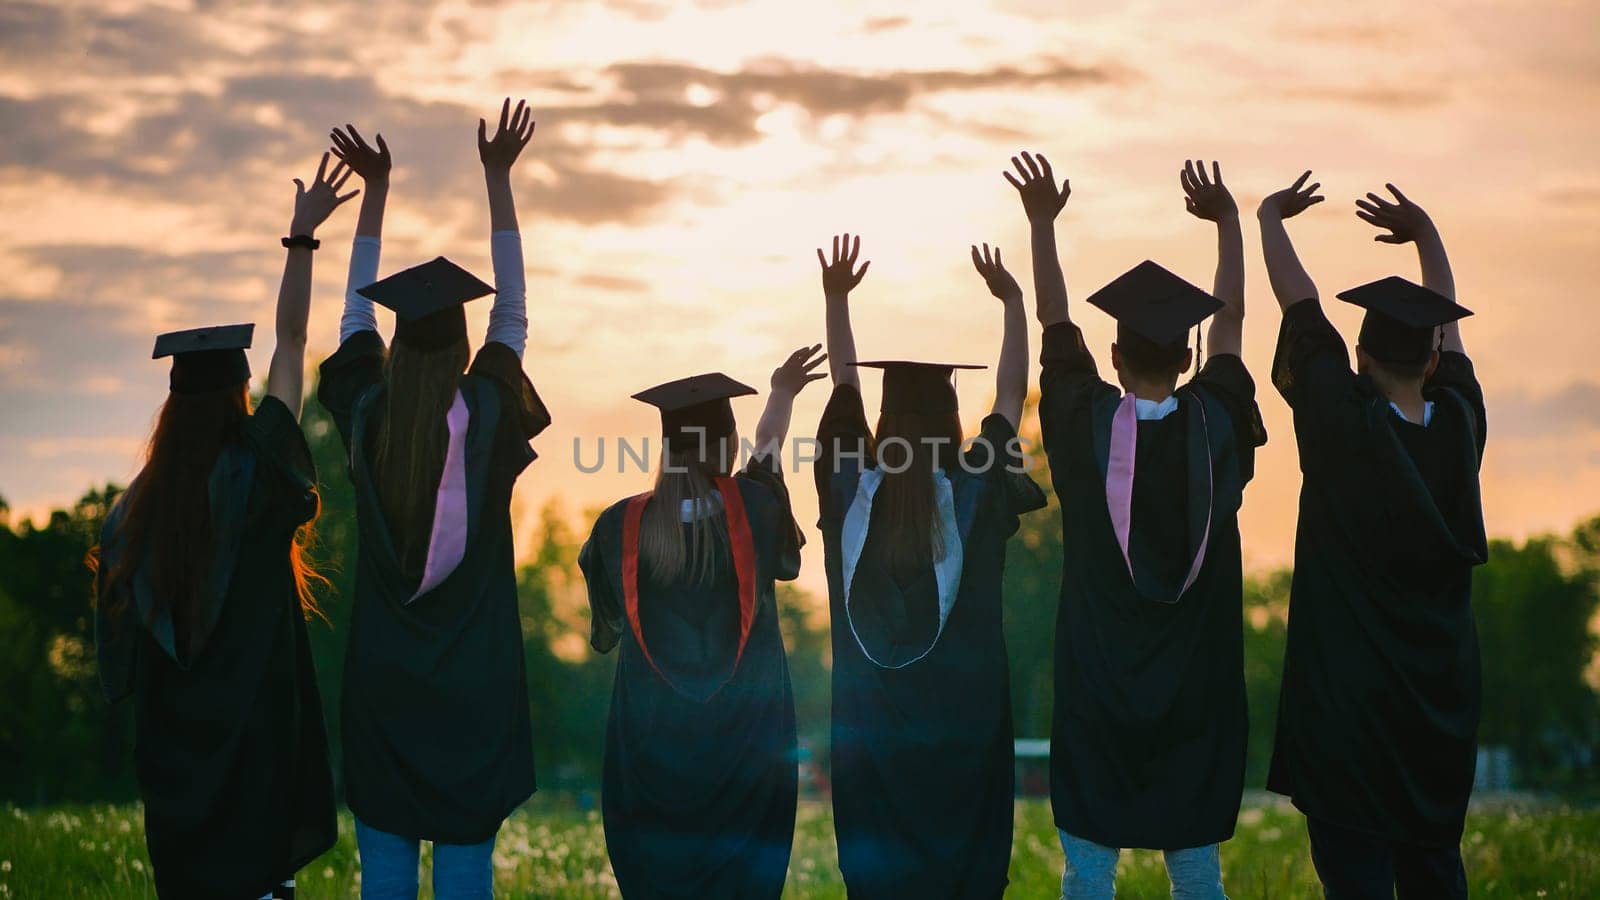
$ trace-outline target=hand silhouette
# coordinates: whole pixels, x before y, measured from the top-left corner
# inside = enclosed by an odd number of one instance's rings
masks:
[[[330,133],[333,154],[366,182],[385,179],[389,176],[392,166],[392,157],[381,133],[375,134],[377,149],[369,145],[352,124],[346,124],[343,130],[336,127]]]
[[[509,171],[520,153],[530,140],[535,130],[535,124],[531,119],[531,108],[527,107],[525,101],[519,100],[513,112],[509,97],[504,100],[497,129],[492,139],[486,136],[487,125],[485,120],[480,118],[478,133],[478,145],[481,161],[486,170]]]
[[[782,365],[773,372],[771,379],[771,387],[774,393],[798,394],[809,383],[827,377],[826,373],[816,373],[812,371],[827,359],[827,354],[821,352],[823,345],[818,344],[796,349]]]
[[[290,230],[290,236],[313,235],[316,228],[326,220],[333,210],[358,194],[360,190],[354,190],[341,196],[338,192],[353,174],[341,160],[331,172],[326,171],[331,153],[325,152],[322,156],[316,176],[311,187],[307,188],[300,178],[293,179],[297,188]]]
[[[1029,222],[1044,223],[1053,221],[1067,202],[1071,192],[1069,180],[1064,180],[1059,190],[1055,186],[1051,167],[1047,159],[1041,154],[1036,157],[1024,150],[1020,159],[1014,155],[1011,160],[1020,178],[1015,177],[1009,172],[1003,172],[1004,177],[1019,191]]]
[[[1238,212],[1237,204],[1222,180],[1219,163],[1212,161],[1212,174],[1208,178],[1204,161],[1187,161],[1180,175],[1180,182],[1185,193],[1185,204],[1188,212],[1201,219],[1216,222],[1237,218]]]
[[[991,256],[990,246],[985,242],[981,256],[977,245],[972,246],[971,255],[974,266],[985,282],[992,295],[1003,301],[1021,300],[1023,295],[1020,287],[1014,277],[1004,268],[999,247],[994,248]]]
[[[1307,169],[1290,187],[1274,193],[1264,198],[1259,207],[1260,214],[1268,214],[1280,219],[1287,219],[1299,214],[1310,206],[1323,201],[1325,197],[1315,194],[1321,183],[1313,183],[1307,187],[1301,188],[1311,175],[1311,171]]]
[[[1413,242],[1432,231],[1434,226],[1428,214],[1392,184],[1385,184],[1386,188],[1394,195],[1396,202],[1390,202],[1373,193],[1368,193],[1365,200],[1357,199],[1356,204],[1359,208],[1356,215],[1365,221],[1381,229],[1386,229],[1391,233],[1375,235],[1373,240],[1394,244]]]
[[[859,284],[866,274],[870,261],[863,263],[858,271],[853,268],[859,255],[860,239],[857,235],[852,246],[851,235],[847,233],[833,238],[831,263],[820,247],[816,250],[821,267],[825,296],[845,296]]]

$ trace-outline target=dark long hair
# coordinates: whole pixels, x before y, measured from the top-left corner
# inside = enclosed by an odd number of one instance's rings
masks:
[[[739,445],[737,431],[731,430],[722,436],[707,435],[681,447],[675,442],[665,445],[651,500],[642,514],[640,529],[640,556],[655,578],[664,583],[700,582],[714,572],[716,559],[725,557],[730,544],[724,513],[692,517],[687,539],[681,517],[682,502],[700,503],[710,498],[715,478],[731,473]]]
[[[448,444],[447,415],[468,361],[469,347],[464,339],[438,349],[422,350],[396,340],[385,363],[385,407],[371,458],[378,498],[405,572],[421,572],[425,565],[431,531],[434,502]]]
[[[884,475],[875,502],[885,508],[882,521],[894,537],[888,544],[887,564],[896,574],[910,574],[925,568],[944,555],[943,535],[937,524],[932,473],[937,468],[948,468],[955,464],[962,440],[960,420],[957,411],[945,413],[886,412],[881,414],[876,429],[874,451]]]
[[[235,386],[198,393],[171,393],[160,410],[147,446],[145,463],[121,501],[125,509],[112,540],[119,546],[115,564],[102,574],[103,596],[109,595],[118,615],[131,593],[127,588],[142,562],[147,561],[157,609],[169,609],[178,631],[191,646],[205,636],[194,630],[201,625],[212,554],[209,489],[211,473],[222,450],[239,437],[251,410],[245,382]],[[291,544],[289,559],[301,608],[306,615],[319,613],[311,585],[327,581],[310,565],[307,549],[314,539],[315,516],[298,530]],[[88,564],[99,573],[99,547],[91,551]]]

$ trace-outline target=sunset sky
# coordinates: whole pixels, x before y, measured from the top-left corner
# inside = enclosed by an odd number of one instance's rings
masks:
[[[652,434],[654,413],[627,395],[657,382],[714,369],[761,387],[789,350],[823,339],[817,248],[835,231],[859,232],[873,269],[852,300],[861,355],[994,363],[1001,315],[965,256],[972,241],[998,243],[1032,302],[1026,220],[1000,170],[1018,149],[1045,151],[1074,193],[1057,225],[1074,313],[1108,372],[1111,322],[1082,298],[1146,256],[1208,287],[1216,252],[1213,226],[1185,215],[1177,174],[1185,157],[1217,158],[1245,214],[1248,311],[1244,344],[1270,434],[1241,515],[1247,568],[1290,562],[1299,474],[1287,408],[1265,379],[1278,323],[1251,213],[1260,198],[1313,168],[1328,198],[1289,226],[1324,298],[1385,273],[1417,277],[1414,251],[1375,243],[1352,200],[1393,180],[1435,217],[1452,256],[1460,301],[1477,312],[1463,332],[1487,392],[1491,432],[1483,475],[1490,532],[1510,536],[1564,529],[1600,509],[1600,57],[1593,1],[1172,4],[1142,0],[869,3],[609,0],[546,2],[5,3],[0,4],[0,493],[16,513],[37,514],[107,480],[126,482],[166,386],[166,366],[148,359],[154,333],[215,322],[257,321],[254,371],[264,374],[294,175],[308,179],[335,123],[384,133],[397,158],[382,272],[445,254],[488,276],[487,213],[473,131],[507,93],[531,101],[539,128],[515,174],[528,269],[531,334],[525,365],[556,417],[517,493],[523,523],[554,497],[574,516],[646,486],[644,475],[578,474],[572,441]],[[319,233],[310,364],[334,350],[354,202]],[[958,387],[970,432],[989,406],[993,371],[965,376]],[[825,381],[800,397],[793,433],[809,436],[826,397]],[[797,516],[811,531],[816,502],[808,480],[795,480]],[[752,433],[762,400],[736,401],[743,429]],[[820,587],[821,548],[813,543],[805,581]],[[1359,311],[1337,307],[1333,321],[1353,336]],[[476,344],[489,305],[469,309]]]

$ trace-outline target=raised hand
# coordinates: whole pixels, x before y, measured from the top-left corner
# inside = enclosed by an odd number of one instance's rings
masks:
[[[1004,268],[999,247],[993,248],[992,255],[989,245],[984,243],[981,256],[977,245],[972,246],[971,255],[974,266],[985,282],[992,295],[1003,301],[1020,301],[1023,295],[1020,287],[1014,277]]]
[[[1396,202],[1391,202],[1373,193],[1368,193],[1365,200],[1359,199],[1355,201],[1358,208],[1356,215],[1367,222],[1391,233],[1375,235],[1373,240],[1393,244],[1413,242],[1435,232],[1434,224],[1426,212],[1403,194],[1392,184],[1385,184],[1386,188],[1393,194]]]
[[[1036,157],[1025,150],[1020,157],[1012,156],[1011,160],[1020,178],[1013,176],[1011,172],[1003,172],[1004,177],[1019,191],[1029,222],[1042,223],[1052,222],[1067,202],[1071,192],[1069,180],[1063,180],[1059,191],[1055,186],[1052,169],[1047,159],[1041,153]]]
[[[1288,219],[1300,213],[1310,206],[1323,201],[1325,197],[1315,194],[1321,183],[1315,182],[1306,187],[1302,187],[1311,175],[1311,171],[1307,170],[1288,188],[1276,192],[1264,198],[1259,207],[1258,214],[1271,216],[1278,219]]]
[[[1184,169],[1180,173],[1180,182],[1185,193],[1185,206],[1189,213],[1204,220],[1218,222],[1238,218],[1237,204],[1222,180],[1219,163],[1213,161],[1209,178],[1203,161],[1186,161]]]
[[[375,134],[376,149],[369,145],[353,125],[346,123],[344,129],[334,128],[330,133],[333,154],[366,182],[388,179],[392,166],[392,157],[381,133]]]
[[[498,170],[509,171],[516,159],[533,135],[535,124],[531,118],[531,108],[527,107],[525,101],[519,100],[514,110],[510,107],[510,99],[506,98],[503,103],[496,132],[491,139],[487,135],[487,122],[480,118],[478,133],[478,144],[481,161],[486,170]]]
[[[290,231],[291,236],[312,235],[317,227],[339,206],[358,194],[360,190],[354,190],[341,196],[338,192],[354,173],[341,160],[330,173],[327,166],[332,152],[324,152],[317,173],[310,188],[299,178],[293,179],[297,189]]]
[[[815,373],[813,370],[827,360],[827,354],[822,352],[822,345],[818,344],[799,348],[793,352],[780,367],[774,370],[771,379],[771,387],[774,392],[781,392],[793,395],[797,394],[809,383],[827,377],[825,373]]]
[[[820,247],[816,250],[821,267],[825,296],[844,296],[856,287],[864,277],[870,265],[870,260],[862,264],[859,270],[854,269],[860,250],[860,238],[857,234],[852,245],[851,236],[847,233],[833,237],[831,263]]]

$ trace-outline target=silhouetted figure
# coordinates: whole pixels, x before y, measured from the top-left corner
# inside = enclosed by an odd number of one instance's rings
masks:
[[[718,372],[681,379],[633,395],[661,411],[662,454],[653,490],[618,502],[601,513],[579,555],[591,610],[591,644],[599,653],[619,648],[606,734],[602,802],[607,849],[621,894],[639,898],[779,897],[785,881],[795,821],[798,752],[792,693],[773,582],[798,577],[803,537],[792,515],[779,452],[788,430],[794,397],[814,376],[819,346],[798,349],[772,376],[772,391],[755,434],[756,455],[735,475],[740,445],[730,399],[756,391]]]
[[[1005,322],[993,408],[971,446],[964,448],[952,371],[975,366],[856,359],[847,298],[868,267],[855,268],[860,238],[834,239],[831,263],[821,252],[829,356],[835,389],[816,433],[821,447],[814,469],[825,549],[832,627],[832,797],[840,868],[852,898],[999,898],[1007,886],[1013,815],[1013,742],[1007,657],[1002,628],[1001,580],[1007,539],[1019,528],[1018,515],[1045,506],[1043,491],[1026,475],[1017,430],[1027,390],[1027,325],[1022,293],[995,251],[972,249],[973,262],[1002,306]],[[882,406],[876,429],[866,422],[857,366],[883,369]]]
[[[1268,788],[1290,796],[1307,817],[1313,858],[1328,897],[1466,897],[1459,843],[1473,778],[1481,694],[1478,649],[1470,598],[1472,569],[1488,557],[1477,481],[1486,427],[1482,392],[1461,341],[1458,319],[1471,313],[1455,304],[1453,279],[1441,240],[1428,215],[1391,186],[1394,203],[1369,193],[1358,215],[1388,232],[1377,241],[1418,244],[1424,285],[1392,277],[1338,295],[1366,308],[1352,373],[1344,341],[1322,313],[1315,285],[1300,264],[1282,222],[1322,199],[1304,174],[1289,188],[1267,197],[1258,211],[1269,278],[1284,314],[1273,370],[1273,381],[1292,408],[1303,476],[1286,654],[1276,740]]]
[[[172,357],[170,393],[159,414],[144,466],[108,516],[102,532],[96,586],[96,634],[100,681],[108,700],[135,697],[135,769],[144,805],[146,837],[158,894],[165,899],[293,897],[295,871],[334,845],[337,834],[325,729],[304,619],[316,609],[309,582],[319,579],[301,556],[319,505],[313,459],[298,424],[316,228],[347,198],[337,193],[349,176],[341,163],[329,173],[326,153],[309,190],[299,180],[277,308],[276,341],[264,397],[256,411],[249,410],[247,349],[254,325],[220,326],[163,334],[155,344],[154,358]]]
[[[1242,567],[1237,515],[1264,434],[1251,378],[1239,356],[1244,312],[1242,241],[1235,203],[1221,180],[1220,167],[1187,162],[1180,178],[1190,213],[1218,224],[1218,258],[1213,297],[1148,260],[1088,298],[1118,321],[1111,357],[1121,389],[1102,379],[1079,329],[1070,319],[1052,223],[1071,191],[1067,182],[1057,189],[1047,160],[1023,154],[1013,178],[1031,224],[1038,316],[1044,327],[1040,411],[1043,440],[1061,509],[1064,562],[1057,622],[1052,752],[1052,806],[1066,856],[1064,897],[1111,897],[1120,847],[1163,849],[1174,896],[1222,898],[1218,844],[1233,834],[1242,790],[1247,730],[1242,648]],[[1195,362],[1186,334],[1210,315],[1210,358],[1189,383],[1176,384]]]
[[[334,134],[335,148],[368,183],[352,255],[339,350],[323,363],[319,394],[349,451],[350,474],[356,494],[359,547],[342,701],[345,784],[361,851],[363,898],[415,898],[418,888],[419,840],[433,841],[433,894],[440,898],[490,895],[494,838],[504,818],[536,790],[530,718],[517,594],[510,503],[514,481],[536,456],[529,443],[551,420],[520,364],[527,331],[521,242],[510,183],[511,166],[534,132],[528,110],[505,102],[492,139],[479,121],[479,148],[488,190],[495,289],[441,257],[375,282],[391,155],[380,137],[373,150],[352,126]],[[463,302],[495,291],[485,343],[470,363]],[[397,313],[392,345],[386,347],[376,328],[372,299]]]

